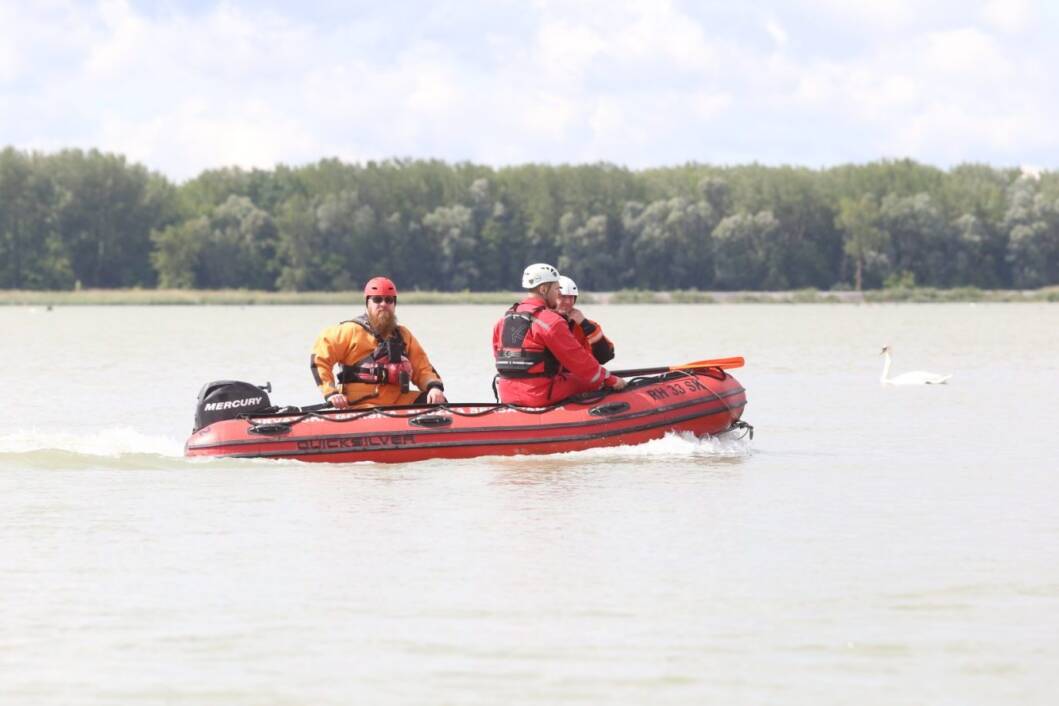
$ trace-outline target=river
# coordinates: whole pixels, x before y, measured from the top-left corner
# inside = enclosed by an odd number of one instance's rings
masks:
[[[1052,704],[1059,689],[1059,453],[1055,427],[1059,372],[1059,306],[1044,304],[846,305],[597,306],[589,310],[618,346],[614,367],[632,368],[743,354],[748,365],[734,372],[749,392],[745,418],[756,427],[755,439],[670,437],[645,445],[559,455],[382,465],[183,459],[200,385],[221,378],[273,383],[272,401],[284,404],[318,403],[309,370],[310,343],[324,326],[358,313],[353,307],[0,307],[0,696],[9,704],[218,704],[233,705],[446,704]],[[491,401],[490,327],[502,310],[484,306],[403,306],[397,313],[425,346],[455,401]],[[880,386],[882,344],[894,347],[894,374],[919,368],[954,375],[945,386]]]

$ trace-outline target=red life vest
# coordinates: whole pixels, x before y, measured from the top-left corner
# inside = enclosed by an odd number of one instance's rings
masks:
[[[543,304],[529,311],[519,312],[517,302],[504,314],[501,332],[500,348],[494,352],[496,366],[499,376],[506,378],[550,377],[557,375],[560,369],[559,360],[545,347],[525,348],[524,343],[537,314],[546,308]]]
[[[375,384],[387,383],[400,385],[402,392],[408,392],[412,368],[411,362],[405,354],[405,343],[396,327],[390,338],[383,340],[378,336],[370,324],[366,313],[351,320],[364,328],[375,337],[378,343],[375,349],[352,365],[339,365],[337,380],[343,384],[357,382]]]

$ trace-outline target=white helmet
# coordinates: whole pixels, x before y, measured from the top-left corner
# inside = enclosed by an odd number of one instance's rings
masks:
[[[545,263],[536,263],[529,266],[524,270],[522,282],[523,289],[532,289],[543,283],[552,282],[557,282],[561,279],[558,270],[554,267]]]
[[[559,284],[560,294],[566,296],[578,296],[578,288],[576,282],[569,277],[565,276],[559,276]]]

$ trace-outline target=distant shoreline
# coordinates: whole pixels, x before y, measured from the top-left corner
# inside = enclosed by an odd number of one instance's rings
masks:
[[[868,303],[1007,302],[1059,302],[1059,285],[1036,290],[981,290],[973,288],[940,289],[924,288],[867,290],[862,292],[817,290],[709,292],[691,290],[664,292],[637,290],[587,293],[579,300],[585,304],[652,304],[817,303],[854,304]],[[69,291],[0,290],[0,306],[171,305],[344,305],[361,298],[360,292],[275,292],[244,290],[195,290],[90,289]],[[400,295],[403,304],[511,304],[523,295],[518,292],[444,292],[408,291]]]

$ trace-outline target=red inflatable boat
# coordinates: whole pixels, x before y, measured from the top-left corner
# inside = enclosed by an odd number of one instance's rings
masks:
[[[212,422],[195,431],[186,443],[186,456],[294,459],[325,462],[407,462],[435,458],[464,458],[488,455],[542,454],[646,442],[672,431],[689,432],[697,436],[713,435],[748,425],[740,421],[747,395],[738,381],[720,368],[681,371],[630,380],[625,390],[584,395],[547,408],[527,408],[501,404],[448,404],[441,406],[408,406],[361,409],[307,411],[294,408],[271,413],[245,412],[234,418]],[[249,404],[231,400],[212,404],[237,410]]]

